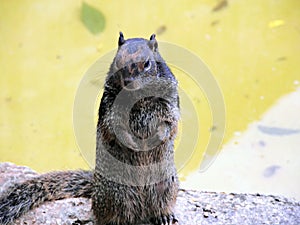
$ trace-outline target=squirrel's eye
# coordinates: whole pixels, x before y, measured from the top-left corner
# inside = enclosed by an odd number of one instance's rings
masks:
[[[144,71],[148,71],[151,67],[151,62],[152,61],[148,60],[144,63]]]

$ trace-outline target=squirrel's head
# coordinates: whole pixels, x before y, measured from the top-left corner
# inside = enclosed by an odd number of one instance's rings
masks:
[[[177,80],[160,55],[158,49],[158,44],[155,38],[155,34],[151,35],[150,39],[138,38],[133,38],[125,40],[124,35],[120,32],[118,43],[118,49],[105,82],[105,87],[104,94],[110,96],[110,98],[116,98],[118,96],[135,99],[144,96],[159,96],[159,98],[163,98],[169,102],[177,102]]]
[[[157,60],[161,57],[158,57],[158,44],[155,38],[155,34],[151,35],[149,40],[141,38],[134,38],[125,40],[124,36],[121,31],[118,42],[118,49],[111,68],[113,73],[116,74],[116,73],[120,75],[122,88],[133,89],[138,88],[138,83],[134,83],[135,80],[147,77],[155,76],[159,75],[158,74]],[[132,83],[132,86],[127,84]]]

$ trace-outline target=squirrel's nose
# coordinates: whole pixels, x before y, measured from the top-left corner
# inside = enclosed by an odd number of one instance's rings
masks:
[[[128,67],[128,72],[133,75],[136,73],[140,73],[144,71],[144,63],[142,62],[136,62],[138,63],[133,63],[129,65],[128,65],[127,69]]]
[[[128,68],[128,72],[131,74],[133,74],[136,69],[136,64],[134,63],[130,64],[129,64],[127,68]]]

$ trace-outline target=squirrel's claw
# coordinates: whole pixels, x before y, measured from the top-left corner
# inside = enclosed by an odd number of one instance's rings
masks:
[[[150,220],[153,225],[168,225],[177,224],[178,220],[175,218],[174,214],[170,214],[172,215],[163,215],[157,218],[154,218]]]

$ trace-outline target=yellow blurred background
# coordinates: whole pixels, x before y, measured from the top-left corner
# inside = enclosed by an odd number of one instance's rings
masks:
[[[92,33],[81,20],[83,1],[77,0],[54,1],[46,0],[7,0],[0,2],[0,99],[1,106],[0,117],[0,161],[9,161],[22,165],[26,165],[40,172],[62,169],[89,168],[76,145],[72,121],[74,100],[77,88],[85,72],[98,58],[117,47],[118,32],[123,31],[125,38],[136,37],[149,38],[152,33],[157,33],[157,39],[179,45],[193,52],[206,63],[214,75],[224,95],[226,107],[226,129],[224,144],[233,137],[234,132],[240,132],[246,129],[248,124],[258,119],[279,97],[296,89],[298,85],[295,80],[299,80],[300,60],[300,1],[288,0],[268,0],[238,1],[212,0],[190,1],[102,1],[90,0],[85,2],[103,14],[105,27],[97,34]],[[198,153],[186,167],[185,175],[199,167],[201,154]],[[204,131],[202,138],[208,139],[210,122],[203,122]],[[185,80],[179,78],[179,82],[184,84]],[[203,151],[204,147],[200,146],[198,152]],[[203,115],[208,115],[204,108]]]

